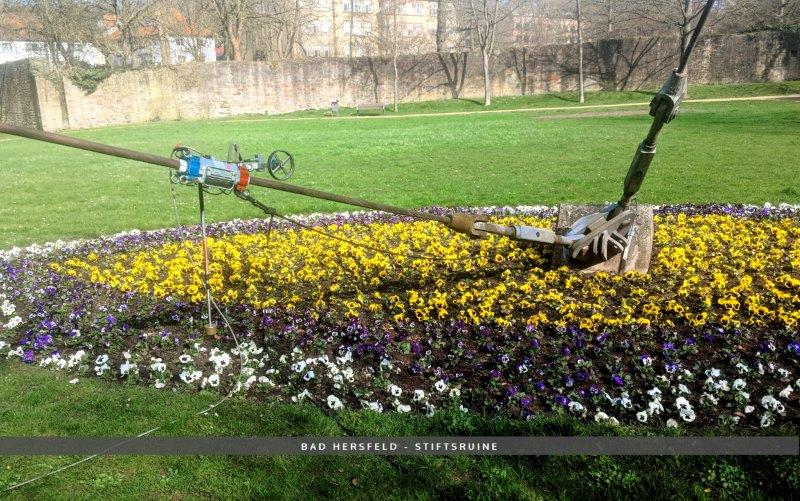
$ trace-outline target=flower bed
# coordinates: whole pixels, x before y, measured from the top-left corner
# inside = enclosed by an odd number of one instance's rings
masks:
[[[201,253],[194,229],[128,233],[101,239],[15,249],[0,254],[0,356],[59,370],[186,391],[237,391],[260,398],[309,399],[332,408],[348,407],[432,413],[445,406],[522,417],[542,412],[564,412],[611,423],[643,422],[682,426],[702,424],[762,426],[798,418],[800,343],[800,218],[796,206],[659,207],[656,218],[654,260],[649,274],[583,276],[565,269],[549,269],[549,248],[496,237],[473,241],[437,225],[368,213],[309,216],[302,221],[332,235],[390,251],[386,254],[276,222],[270,232],[266,220],[237,221],[210,226],[211,287],[237,338],[224,328],[219,339],[204,338],[204,296],[197,263]],[[485,209],[504,222],[551,226],[555,210],[539,207]]]

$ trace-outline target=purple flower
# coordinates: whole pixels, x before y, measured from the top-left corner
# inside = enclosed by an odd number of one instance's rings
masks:
[[[568,346],[564,346],[562,349],[562,354],[565,356],[569,356],[571,352]]]
[[[668,351],[674,351],[674,344],[670,342],[665,342],[663,345],[663,349],[665,352]]]
[[[538,339],[536,338],[532,338],[531,341],[531,345],[534,349],[538,349],[540,347],[540,343]]]
[[[545,385],[544,381],[539,381],[535,383],[535,386],[537,390],[542,391],[546,388],[546,383]]]
[[[579,371],[578,370],[577,377],[580,381],[584,381],[588,380],[590,375],[588,371],[584,369],[583,369]]]
[[[594,395],[599,395],[600,393],[600,389],[596,385],[592,384],[589,388],[590,393]]]
[[[665,363],[665,370],[669,373],[673,373],[678,369],[678,365],[672,362],[669,362]]]
[[[687,339],[686,337],[685,343],[687,346],[691,346],[695,344],[695,340],[693,338],[689,337]]]
[[[114,316],[110,314],[106,316],[106,320],[109,325],[112,326],[116,324],[117,322]]]
[[[623,386],[624,385],[624,381],[623,378],[616,374],[615,374],[611,377],[613,383],[619,386]]]
[[[495,369],[494,369],[490,371],[490,375],[493,379],[497,379],[499,378],[501,374],[499,370]]]
[[[564,378],[565,386],[570,387],[572,387],[574,383],[574,382],[573,378],[569,375],[565,375]]]
[[[531,398],[527,396],[525,396],[520,399],[520,405],[525,408],[529,407],[531,403]]]
[[[35,359],[34,351],[32,350],[25,350],[22,359],[25,363],[33,363]]]
[[[565,407],[570,403],[570,399],[567,397],[563,395],[559,395],[555,397],[556,404],[557,403]]]
[[[518,388],[515,386],[511,386],[506,389],[506,396],[510,398],[511,397],[515,396],[518,392]]]
[[[596,339],[600,344],[604,344],[608,337],[608,334],[606,333],[602,333],[596,337]]]
[[[795,354],[800,355],[800,342],[796,341],[793,341],[787,344],[787,350],[794,353]]]

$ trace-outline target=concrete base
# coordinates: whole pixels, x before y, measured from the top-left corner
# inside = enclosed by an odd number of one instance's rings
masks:
[[[555,246],[553,251],[552,260],[554,267],[567,266],[588,273],[604,272],[609,273],[624,273],[628,271],[648,272],[652,253],[653,233],[653,207],[649,205],[640,205],[635,207],[634,231],[633,239],[627,254],[627,259],[622,264],[622,253],[618,253],[604,262],[592,256],[583,259],[572,259],[568,248],[561,246]],[[557,234],[565,234],[573,223],[582,217],[601,210],[604,205],[559,205],[558,218],[555,230]]]

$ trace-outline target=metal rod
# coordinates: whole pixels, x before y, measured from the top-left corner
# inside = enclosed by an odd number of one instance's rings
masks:
[[[677,71],[677,73],[682,73],[688,61],[688,59],[698,39],[700,32],[702,29],[710,12],[715,0],[708,0],[695,27],[688,45],[681,57]]]
[[[14,135],[108,155],[176,169],[180,168],[180,160],[150,154],[62,135],[4,123],[0,123],[0,133],[4,133]],[[447,216],[397,207],[390,205],[304,187],[264,178],[250,177],[250,184],[272,189],[364,208],[448,224],[450,220]]]
[[[202,239],[202,245],[204,272],[204,285],[206,293],[207,313],[208,317],[207,326],[212,328],[214,325],[212,321],[212,298],[209,283],[209,260],[205,219],[204,191],[202,185],[198,185],[199,199],[200,223]]]

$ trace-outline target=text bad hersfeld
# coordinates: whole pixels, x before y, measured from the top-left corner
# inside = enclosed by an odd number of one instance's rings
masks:
[[[324,443],[304,442],[300,444],[302,451],[325,451],[329,450],[333,452],[346,451],[363,451],[367,452],[372,451],[378,452],[408,450],[427,452],[440,451],[497,451],[497,443],[493,442],[486,443],[460,442],[415,442],[407,446],[405,445],[401,447],[395,442],[335,442],[328,444]]]

